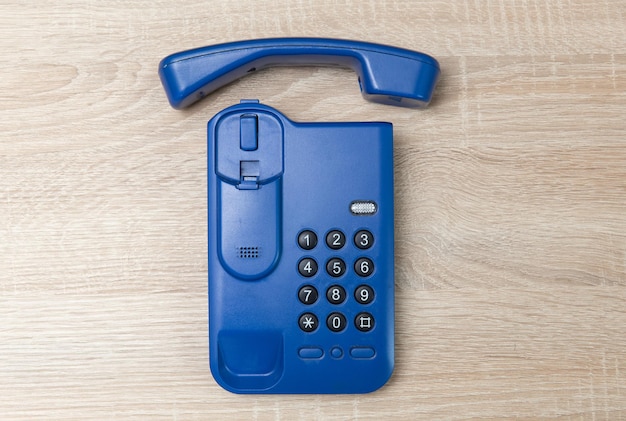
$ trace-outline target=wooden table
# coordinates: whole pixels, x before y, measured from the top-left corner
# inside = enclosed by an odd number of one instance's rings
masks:
[[[118,2],[5,0],[0,7],[0,409],[2,419],[359,420],[521,419],[626,420],[626,1],[330,1],[150,1]],[[222,391],[209,374],[207,338],[206,120],[225,107],[251,96],[279,109],[296,121],[390,121],[394,123],[396,170],[396,371],[390,382],[377,393],[355,396],[241,396]],[[423,111],[367,103],[359,96],[355,73],[345,68],[273,68],[239,80],[185,111],[170,109],[157,76],[158,60],[175,51],[221,42],[272,36],[320,36],[366,40],[423,51],[438,58],[444,71],[432,105]]]

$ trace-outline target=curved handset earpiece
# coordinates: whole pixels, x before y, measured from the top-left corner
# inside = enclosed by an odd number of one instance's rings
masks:
[[[362,94],[368,100],[385,104],[408,107],[424,107],[430,102],[440,71],[438,62],[431,56],[410,50],[372,43],[345,40],[316,38],[275,38],[235,42],[216,45],[180,52],[164,58],[159,65],[159,74],[170,103],[175,108],[180,109],[188,106],[221,87],[255,70],[280,65],[336,65],[352,68],[358,75]]]

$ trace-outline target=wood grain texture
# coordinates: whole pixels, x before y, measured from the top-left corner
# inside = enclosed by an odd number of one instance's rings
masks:
[[[23,2],[8,0],[0,4],[0,325],[0,413],[3,419],[251,419],[268,420],[491,419],[626,420],[626,7],[626,2],[597,0],[517,1],[249,1]],[[383,390],[364,396],[237,396],[221,390],[210,376],[207,359],[206,168],[205,124],[221,108],[254,96],[298,121],[391,121],[395,125],[397,358],[395,375]],[[214,43],[269,36],[327,36],[385,43],[427,52],[438,58],[444,71],[432,105],[423,111],[400,109],[364,102],[351,70],[309,67],[266,69],[222,89],[186,111],[169,108],[156,73],[158,61],[172,52]]]

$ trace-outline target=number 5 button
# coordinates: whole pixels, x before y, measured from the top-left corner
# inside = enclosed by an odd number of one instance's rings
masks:
[[[343,260],[339,258],[332,258],[327,262],[326,267],[327,273],[331,276],[338,277],[344,274],[346,270],[346,266]]]

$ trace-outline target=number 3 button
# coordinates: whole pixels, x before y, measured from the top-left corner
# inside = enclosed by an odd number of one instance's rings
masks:
[[[355,234],[354,239],[354,243],[358,248],[363,250],[368,249],[372,246],[374,240],[373,236],[371,232],[366,230],[360,230]]]

